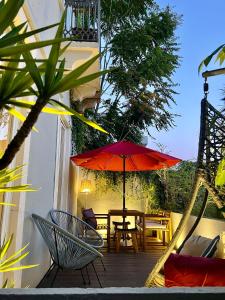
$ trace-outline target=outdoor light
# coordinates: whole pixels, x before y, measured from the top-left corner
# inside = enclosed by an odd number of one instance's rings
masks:
[[[82,193],[90,193],[91,191],[92,183],[91,185],[91,180],[86,179],[82,179],[84,180],[81,180],[81,184],[80,191]]]
[[[87,208],[87,197],[88,193],[90,193],[92,188],[92,184],[91,180],[86,179],[82,179],[84,180],[81,180],[80,192],[84,194],[85,194],[85,202],[84,207]]]

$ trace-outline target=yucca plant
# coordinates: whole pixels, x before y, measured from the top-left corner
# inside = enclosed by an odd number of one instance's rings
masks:
[[[29,244],[25,245],[25,246],[14,253],[8,257],[7,254],[12,243],[13,239],[13,235],[11,235],[9,239],[5,241],[5,239],[3,242],[0,249],[0,272],[8,272],[12,271],[25,269],[32,268],[38,266],[37,264],[31,265],[25,265],[15,266],[15,265],[23,260],[29,253],[29,251],[25,251],[27,248]]]
[[[0,246],[0,273],[13,271],[31,268],[38,266],[34,264],[32,265],[16,265],[19,263],[29,254],[29,251],[24,251],[28,248],[28,244],[14,253],[10,255],[8,255],[13,239],[13,235],[11,235],[9,239],[2,242]],[[23,166],[19,166],[11,169],[6,168],[0,171],[0,193],[9,192],[32,192],[37,190],[31,188],[30,184],[11,186],[7,185],[22,178],[22,170]],[[1,288],[14,288],[14,282],[10,282],[6,279]],[[0,202],[0,205],[11,206],[16,206],[12,203]]]
[[[62,37],[65,16],[63,15],[61,22],[58,24],[58,29],[54,40],[32,43],[25,43],[25,39],[35,34],[53,27],[57,25],[56,24],[33,31],[27,32],[26,23],[16,26],[12,23],[25,0],[10,0],[6,1],[2,0],[0,3],[0,9],[1,13],[0,18],[0,112],[6,110],[12,115],[20,119],[23,123],[15,136],[9,144],[4,154],[0,159],[0,192],[25,192],[34,190],[28,185],[20,185],[9,187],[7,184],[21,178],[21,173],[22,167],[17,167],[11,170],[7,168],[27,136],[31,131],[41,112],[56,114],[69,114],[74,115],[81,120],[97,129],[104,131],[101,127],[53,98],[57,94],[68,90],[88,82],[98,77],[107,71],[97,73],[82,77],[82,74],[97,60],[99,56],[94,57],[73,71],[69,72],[65,69],[65,59],[60,59],[68,45],[61,47],[61,43],[66,40]],[[20,249],[7,258],[8,251],[14,237],[12,235],[7,241],[3,241],[0,250],[0,272],[6,272],[31,268],[38,265],[28,265],[16,266],[17,263],[22,261],[29,253],[26,249],[28,245]],[[48,60],[41,60],[34,58],[30,50],[52,45]],[[6,280],[2,287],[12,287],[15,285]],[[18,108],[22,108],[28,111],[28,115],[24,116]],[[26,96],[34,96],[36,100],[30,101],[26,100]],[[2,205],[15,205],[3,202]],[[46,107],[48,103],[51,107]]]
[[[225,44],[222,44],[203,60],[200,64],[198,68],[199,73],[202,70],[203,66],[207,67],[213,58],[214,56],[216,62],[219,61],[219,64],[222,65],[225,59]]]
[[[219,165],[218,164],[217,174],[215,179],[215,183],[217,187],[224,187],[225,185],[225,156],[221,161]]]
[[[61,47],[65,17],[64,13],[55,36],[52,42],[51,50],[48,59],[44,60],[39,60],[35,59],[30,51],[34,47],[34,43],[28,44],[24,44],[22,38],[18,38],[20,28],[16,27],[12,29],[14,37],[19,44],[12,50],[7,52],[7,49],[1,49],[1,40],[0,43],[0,60],[7,62],[2,65],[3,70],[0,79],[0,110],[5,109],[11,114],[23,121],[22,126],[9,144],[4,154],[0,160],[0,170],[2,170],[10,164],[26,138],[32,129],[42,111],[50,113],[65,114],[71,114],[78,118],[87,124],[101,131],[107,132],[93,121],[87,119],[82,115],[78,113],[64,104],[54,99],[54,96],[91,81],[92,81],[108,71],[101,71],[90,75],[82,76],[85,71],[99,58],[98,54],[74,70],[68,72],[65,68],[65,59],[61,57],[69,45]],[[28,116],[24,117],[17,108],[23,108],[29,111]],[[1,0],[0,4],[3,8],[10,3],[16,3],[12,0],[5,2]],[[27,96],[35,96],[36,100],[32,102],[23,98]],[[17,5],[16,9],[20,8],[24,1],[19,1],[20,5]],[[26,65],[21,69],[20,64],[22,62]],[[21,35],[28,37],[26,31]],[[1,18],[0,20],[0,35],[1,33]],[[44,107],[48,104],[53,107]],[[16,14],[9,15],[14,18]],[[9,21],[7,26],[11,25]],[[4,30],[8,27],[4,26]]]
[[[32,192],[37,190],[33,188],[32,189],[30,184],[20,185],[12,186],[8,186],[8,184],[18,180],[22,178],[22,170],[23,166],[19,166],[11,169],[6,168],[2,170],[0,170],[0,193],[9,192]],[[1,205],[5,205],[5,203],[0,203]]]
[[[38,264],[26,265],[16,265],[19,263],[27,256],[29,255],[29,251],[26,251],[27,248],[29,244],[25,245],[25,246],[14,253],[10,255],[8,255],[10,247],[12,243],[13,239],[13,235],[12,234],[8,240],[4,240],[1,246],[0,247],[0,273],[4,273],[14,271],[18,271],[20,270],[33,268],[38,266]],[[14,286],[14,282],[9,282],[7,278],[1,287],[4,288],[13,288]]]

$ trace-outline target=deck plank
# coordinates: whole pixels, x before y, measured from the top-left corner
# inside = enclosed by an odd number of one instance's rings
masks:
[[[96,260],[94,264],[103,287],[143,287],[147,276],[154,266],[158,258],[161,256],[163,249],[157,248],[159,249],[149,249],[148,252],[143,252],[135,253],[131,251],[129,252],[122,251],[119,253],[104,253],[103,252],[104,256],[103,260],[107,271],[104,271],[102,264],[100,260]],[[80,271],[70,270],[59,271],[53,287],[60,288],[78,287],[87,288],[98,288],[99,285],[92,266],[88,265],[88,270],[91,282],[91,284],[84,285]],[[54,275],[54,269],[50,275],[39,287],[50,287],[51,281]],[[87,281],[87,275],[84,269],[84,276]]]

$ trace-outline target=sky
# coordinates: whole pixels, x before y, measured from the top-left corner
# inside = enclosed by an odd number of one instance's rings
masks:
[[[181,57],[180,66],[176,71],[174,75],[174,82],[179,84],[176,90],[179,94],[175,98],[177,105],[172,105],[172,112],[182,116],[175,118],[176,127],[167,131],[158,132],[151,128],[151,133],[155,139],[148,138],[148,146],[151,148],[157,148],[156,143],[160,143],[164,145],[168,153],[183,159],[196,159],[197,155],[200,115],[200,103],[203,96],[203,78],[198,73],[198,66],[202,60],[221,44],[225,43],[225,38],[224,34],[225,26],[225,20],[224,16],[225,8],[225,0],[156,0],[160,7],[164,7],[169,4],[175,12],[182,16],[182,23],[178,28],[176,33],[180,47],[179,54]],[[222,76],[213,77],[209,78],[209,88],[210,92],[208,98],[211,104],[220,109],[223,103],[221,100],[223,96],[221,90],[225,85],[225,78],[223,74]],[[220,65],[211,63],[207,70],[218,68]],[[4,136],[4,132],[0,128],[0,136]]]
[[[156,0],[160,7],[164,7],[168,4],[177,13],[182,16],[182,23],[177,30],[176,34],[180,45],[179,56],[181,56],[180,66],[176,71],[174,75],[174,81],[179,84],[176,90],[179,94],[175,98],[177,105],[173,105],[172,111],[182,116],[175,119],[176,127],[166,132],[162,130],[159,134],[156,130],[150,130],[156,140],[155,141],[148,137],[148,146],[152,148],[156,148],[155,143],[160,143],[166,146],[166,150],[170,154],[185,160],[192,160],[197,158],[198,141],[200,117],[200,103],[203,96],[203,80],[202,76],[198,74],[198,66],[203,59],[219,46],[225,42],[225,37],[224,33],[225,27],[225,20],[224,16],[225,8],[225,0]],[[223,96],[222,89],[225,88],[225,75],[208,78],[209,88],[209,94],[208,99],[211,104],[218,109],[221,109],[224,105],[222,100]],[[219,63],[215,64],[214,61],[206,68],[209,70],[220,68]],[[204,67],[203,71],[207,70]]]

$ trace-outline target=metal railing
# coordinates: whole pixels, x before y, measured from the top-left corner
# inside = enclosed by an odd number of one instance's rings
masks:
[[[65,37],[68,37],[75,41],[80,41],[97,42],[99,41],[100,25],[100,0],[65,0],[66,18],[64,32]]]

